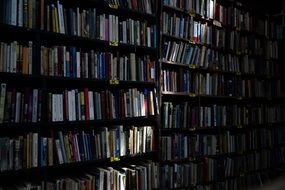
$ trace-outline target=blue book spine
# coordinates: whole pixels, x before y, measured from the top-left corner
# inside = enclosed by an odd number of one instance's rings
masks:
[[[64,144],[63,136],[62,131],[59,131],[58,134],[60,145],[62,151],[63,157],[64,164],[65,163],[67,163],[67,159],[66,152]]]

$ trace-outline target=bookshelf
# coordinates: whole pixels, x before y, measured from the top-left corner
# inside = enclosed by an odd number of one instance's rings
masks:
[[[284,164],[284,148],[281,136],[284,136],[284,84],[282,84],[284,77],[281,72],[283,56],[280,51],[284,42],[284,28],[282,19],[269,15],[260,14],[241,3],[234,1],[205,0],[189,1],[166,1],[161,1],[160,24],[160,60],[161,123],[160,134],[160,187],[167,189],[248,189],[258,187],[268,182],[277,173],[282,175]]]
[[[158,66],[157,59],[158,37],[157,6],[154,0],[132,1],[119,0],[121,1],[86,0],[82,1],[50,0],[5,0],[0,2],[1,15],[0,20],[0,76],[1,80],[0,103],[0,123],[1,127],[0,144],[0,188],[39,189],[73,189],[77,188],[102,189],[149,189],[158,188],[159,177],[158,152],[158,101],[157,80]]]

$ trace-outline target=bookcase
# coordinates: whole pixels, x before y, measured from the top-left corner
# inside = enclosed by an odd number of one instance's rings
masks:
[[[107,1],[101,0],[5,0],[0,2],[0,76],[1,80],[0,101],[0,189],[98,189],[151,189],[158,188],[159,173],[158,156],[158,95],[157,86],[158,74],[157,49],[158,45],[157,4],[155,0],[128,1],[124,0]]]
[[[284,42],[284,29],[281,21],[269,15],[255,14],[253,10],[236,1],[206,0],[180,1],[163,0],[161,4],[160,21],[160,60],[161,123],[160,138],[160,187],[166,189],[247,189],[260,186],[276,176],[283,174],[284,162],[284,94],[283,74],[281,70],[284,66],[282,62],[284,58],[280,50]]]

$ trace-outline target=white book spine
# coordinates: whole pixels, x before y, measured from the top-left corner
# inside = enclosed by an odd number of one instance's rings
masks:
[[[114,16],[113,15],[109,15],[108,24],[107,22],[109,29],[109,34],[108,32],[109,37],[109,41],[111,42],[114,41],[113,30],[113,22]]]
[[[56,115],[57,109],[56,103],[57,105],[56,98],[56,94],[52,94],[52,119],[53,123],[55,121],[57,121]]]
[[[33,167],[37,167],[38,165],[38,133],[33,133],[32,140],[32,165]]]
[[[33,101],[32,106],[33,104],[32,111],[32,122],[37,122],[38,110],[38,89],[33,89]]]
[[[32,66],[33,60],[32,62],[33,58],[33,48],[32,50],[33,46],[33,42],[31,41],[29,41],[29,59],[28,70],[28,74],[32,74]]]
[[[77,31],[77,36],[81,36],[81,13],[80,15],[79,7],[77,7],[76,10],[76,14],[77,18],[76,16],[77,22],[77,27],[76,25]]]
[[[67,100],[64,100],[68,102],[68,107],[67,105],[68,113],[68,119],[69,121],[73,121],[73,117],[72,114],[73,116],[72,111],[73,113],[72,106],[72,92],[70,91],[68,91]]]
[[[1,83],[1,87],[0,102],[0,123],[3,123],[4,117],[4,110],[5,112],[4,108],[5,106],[6,92],[6,85],[5,83]]]
[[[11,62],[10,64],[11,60],[11,45],[9,45],[11,44],[7,45],[7,52],[6,56],[7,54],[6,65],[6,72],[10,72],[10,66]]]
[[[81,60],[80,56],[81,58],[80,52],[76,52],[76,69],[77,73],[76,71],[77,75],[77,78],[80,78],[81,77],[80,73],[81,75],[81,62],[80,62]]]
[[[21,94],[22,93],[18,92],[16,94],[16,101],[15,116],[15,123],[19,123],[20,121],[20,115],[21,111],[20,113],[21,98]]]
[[[119,18],[117,15],[115,18],[115,41],[118,42],[119,42]]]
[[[58,95],[59,99],[59,121],[63,121],[63,94],[60,94]]]
[[[57,152],[59,164],[63,164],[63,158],[62,151],[60,145],[59,139],[56,139],[55,142]]]
[[[10,72],[15,73],[16,73],[16,69],[17,63],[16,64],[17,60],[17,47],[18,45],[16,41],[15,41],[11,43],[11,63]]]
[[[62,49],[62,57],[63,55],[62,60],[63,58],[62,62],[63,66],[62,64],[63,70],[63,76],[66,77],[67,77],[67,61],[70,61],[66,59],[68,58],[67,57],[66,46],[63,46]]]
[[[17,17],[18,15],[17,21],[17,25],[21,27],[23,26],[23,0],[18,0],[18,6]]]
[[[72,121],[75,121],[76,119],[76,105],[77,107],[76,102],[76,93],[74,89],[72,90],[71,91],[71,106],[72,114],[71,115]]]
[[[10,10],[11,15],[8,16],[12,17],[9,19],[11,19],[11,23],[9,24],[13,25],[17,25],[17,4],[18,4],[17,0],[11,0],[11,12]]]
[[[88,94],[89,94],[88,97],[89,95],[88,101],[89,99],[89,108],[90,120],[94,120],[95,119],[94,116],[94,98],[93,91],[89,91]]]

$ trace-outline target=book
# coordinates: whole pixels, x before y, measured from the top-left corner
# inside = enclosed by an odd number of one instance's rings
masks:
[[[38,100],[39,94],[39,90],[37,89],[33,89],[32,98],[32,122],[37,122],[38,120],[38,104],[39,104]]]
[[[5,107],[6,103],[5,104],[6,96],[6,83],[1,83],[0,88],[1,86],[0,95],[0,123],[3,123],[4,121],[4,117],[5,109],[8,109],[8,107]]]

